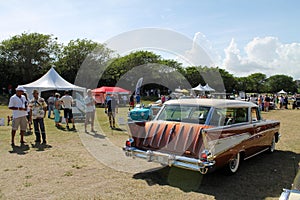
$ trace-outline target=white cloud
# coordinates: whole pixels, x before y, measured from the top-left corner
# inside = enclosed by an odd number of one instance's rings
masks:
[[[295,79],[300,78],[300,43],[296,43],[286,44],[281,43],[278,38],[274,37],[269,37],[259,38],[255,38],[246,45],[244,49],[244,55],[238,48],[236,43],[233,38],[229,46],[225,50],[225,57],[223,61],[223,65],[226,69],[232,73],[237,76],[245,76],[249,75],[253,73],[260,72],[266,74],[267,76],[271,76],[275,74],[283,74],[291,76]]]
[[[190,64],[196,65],[207,66],[217,66],[221,59],[220,57],[213,48],[211,43],[202,32],[196,32],[193,39],[191,49],[185,52],[185,56],[184,54],[185,59],[189,60]]]

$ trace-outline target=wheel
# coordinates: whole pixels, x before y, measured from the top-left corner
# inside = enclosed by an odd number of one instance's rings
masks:
[[[239,152],[238,154],[236,154],[234,158],[231,159],[225,168],[225,173],[229,175],[235,174],[238,170],[240,163],[240,161],[241,157]]]
[[[276,141],[275,134],[272,139],[271,145],[269,147],[268,151],[269,153],[273,153],[275,151],[275,147]]]

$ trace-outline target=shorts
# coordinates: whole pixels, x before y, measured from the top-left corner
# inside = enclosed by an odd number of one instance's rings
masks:
[[[64,118],[73,119],[72,109],[64,108]]]
[[[27,125],[27,120],[26,116],[22,116],[24,117],[14,118],[12,121],[12,130],[14,130],[14,131],[18,130],[19,125],[20,126],[20,130],[22,131],[26,131]]]
[[[95,116],[95,111],[91,111],[93,112],[86,112],[86,121],[87,123],[90,119],[93,123]]]

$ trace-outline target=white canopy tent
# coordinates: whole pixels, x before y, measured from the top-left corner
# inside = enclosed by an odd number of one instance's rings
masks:
[[[210,92],[214,92],[216,90],[212,88],[207,84],[203,87],[205,89],[203,90]]]
[[[279,94],[287,94],[287,92],[285,92],[282,88],[282,90],[277,93]]]
[[[36,89],[40,92],[51,90],[73,90],[82,92],[85,96],[86,88],[80,87],[70,83],[64,79],[58,74],[54,68],[51,68],[47,73],[37,80],[31,83],[23,85],[22,86],[26,89],[30,99],[31,97],[32,99],[32,92],[35,88]]]
[[[191,89],[191,90],[203,92],[213,92],[216,90],[212,88],[207,84],[204,86],[203,86],[200,84],[196,87]]]
[[[199,84],[199,85],[191,89],[191,90],[198,91],[205,91],[205,90],[201,84]]]

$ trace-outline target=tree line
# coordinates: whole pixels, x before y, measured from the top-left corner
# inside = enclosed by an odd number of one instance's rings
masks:
[[[288,92],[292,93],[296,93],[298,89],[296,81],[292,77],[281,74],[275,75],[269,77],[262,73],[255,73],[245,77],[237,77],[222,68],[216,67],[213,68],[204,66],[184,66],[175,60],[162,58],[161,56],[149,51],[136,51],[124,56],[116,55],[114,51],[106,47],[106,45],[87,39],[78,39],[69,41],[66,45],[58,42],[58,38],[51,35],[36,33],[22,33],[0,42],[0,66],[1,88],[5,88],[9,85],[15,86],[29,83],[39,78],[53,66],[63,78],[72,83],[74,83],[79,72],[81,65],[88,60],[88,69],[86,73],[87,79],[75,83],[86,88],[93,88],[105,85],[109,86],[113,86],[123,81],[131,87],[126,89],[132,89],[138,78],[144,73],[145,84],[143,89],[149,89],[155,87],[162,89],[166,89],[172,86],[188,87],[196,87],[199,83],[203,85],[209,81],[210,87],[220,88],[217,82],[212,80],[216,73],[221,76],[224,86],[224,91],[218,92],[236,93],[240,91],[259,93],[275,93],[283,89]],[[98,70],[106,64],[105,71]],[[97,80],[96,84],[90,80]]]

